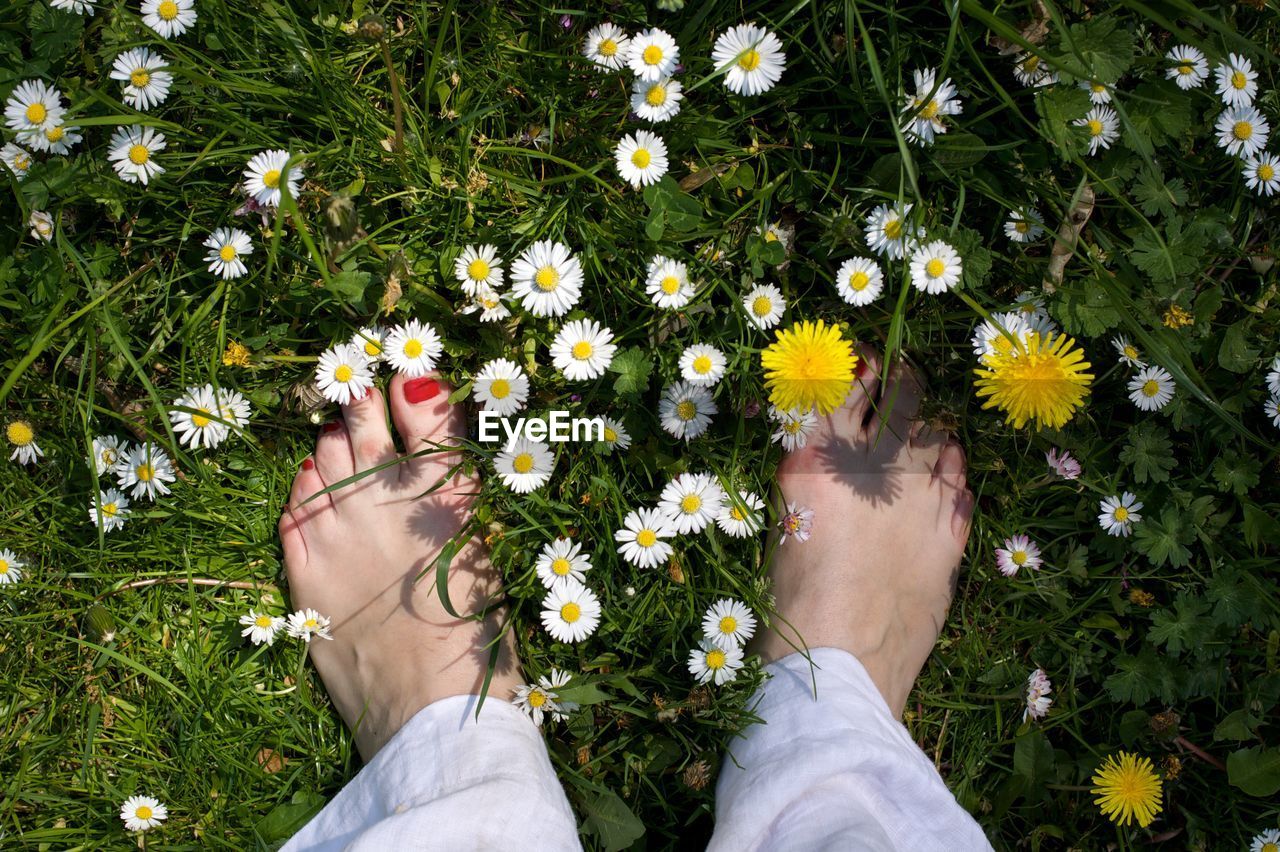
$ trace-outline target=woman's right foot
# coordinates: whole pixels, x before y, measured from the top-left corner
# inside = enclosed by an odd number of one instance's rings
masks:
[[[881,366],[873,352],[862,351],[863,367],[845,404],[820,421],[804,448],[788,455],[778,470],[780,500],[816,511],[809,541],[790,540],[774,548],[770,570],[777,615],[755,643],[766,663],[805,648],[834,647],[849,651],[863,664],[894,714],[900,716],[910,691],[943,626],[968,534],[974,499],[966,485],[964,452],[949,434],[933,431],[916,420],[922,389],[916,376],[901,364],[894,366],[881,389],[877,376]]]

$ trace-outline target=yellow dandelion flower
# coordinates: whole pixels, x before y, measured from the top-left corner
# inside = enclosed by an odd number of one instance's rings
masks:
[[[227,346],[222,359],[225,366],[235,366],[246,367],[250,365],[250,349],[237,341],[230,341]]]
[[[1108,756],[1092,779],[1094,786],[1091,791],[1098,797],[1094,800],[1103,814],[1117,824],[1124,826],[1135,820],[1143,828],[1147,827],[1162,810],[1161,797],[1162,782],[1149,759],[1121,751],[1118,755]]]
[[[762,352],[761,359],[771,403],[782,411],[818,409],[825,416],[842,403],[851,389],[858,360],[850,342],[842,338],[840,328],[817,322],[804,321],[778,333],[775,341]]]
[[[984,357],[980,367],[974,371],[978,378],[975,385],[978,398],[986,397],[983,409],[996,407],[1007,414],[1007,421],[1019,429],[1034,419],[1038,426],[1059,427],[1068,422],[1087,396],[1094,376],[1087,371],[1092,365],[1085,361],[1083,350],[1075,346],[1074,339],[1061,334],[1044,336],[1034,332],[1026,340],[1024,345],[1006,352],[996,351]]]

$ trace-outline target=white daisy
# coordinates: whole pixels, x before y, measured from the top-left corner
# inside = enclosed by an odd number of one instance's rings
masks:
[[[794,237],[794,227],[786,226],[780,221],[762,225],[759,232],[761,238],[767,243],[780,243],[785,255],[790,252],[790,247]]]
[[[286,625],[286,618],[279,616],[273,616],[265,612],[259,613],[251,608],[246,615],[240,616],[239,622],[244,628],[241,633],[242,637],[248,637],[254,646],[265,644],[272,645],[277,633]]]
[[[665,309],[678,309],[688,304],[695,294],[695,289],[688,277],[687,266],[683,263],[662,255],[655,255],[649,263],[646,280],[646,292],[657,307]]]
[[[675,437],[689,441],[703,434],[710,425],[712,415],[719,412],[709,389],[683,382],[678,382],[665,388],[659,404],[659,417],[663,428]]]
[[[619,543],[617,551],[628,562],[640,568],[653,568],[665,563],[672,555],[672,547],[666,540],[675,537],[676,531],[666,514],[656,509],[641,509],[631,511],[624,519],[622,529],[615,531],[615,541]]]
[[[668,171],[667,149],[664,141],[658,136],[648,131],[640,130],[623,138],[615,150],[615,162],[620,175],[634,187],[638,188],[655,183]]]
[[[550,345],[549,352],[553,365],[562,371],[568,381],[583,381],[597,379],[605,373],[612,361],[617,348],[613,341],[612,331],[591,319],[580,319],[565,323]]]
[[[1171,374],[1159,366],[1147,366],[1140,370],[1138,374],[1131,379],[1128,385],[1129,397],[1134,404],[1144,411],[1158,411],[1168,404],[1174,395],[1175,385]]]
[[[120,817],[129,831],[143,832],[158,826],[168,817],[167,807],[153,797],[136,795],[128,798],[121,806]]]
[[[1244,158],[1252,157],[1262,151],[1268,139],[1270,127],[1266,118],[1253,106],[1247,105],[1231,109],[1224,110],[1217,119],[1215,126],[1218,136],[1218,145],[1225,149],[1227,154]]]
[[[564,578],[570,578],[580,583],[585,582],[585,572],[592,568],[589,555],[583,553],[581,544],[570,539],[558,537],[543,547],[535,563],[536,574],[541,582],[549,589]]]
[[[194,25],[197,19],[194,0],[142,0],[140,11],[143,23],[165,39],[173,38],[184,34],[186,30]]]
[[[627,63],[636,76],[644,80],[656,80],[671,76],[679,62],[679,48],[671,35],[659,28],[651,28],[632,37],[628,46]]]
[[[1119,335],[1112,340],[1113,347],[1119,355],[1122,363],[1135,368],[1141,369],[1147,366],[1146,362],[1142,359],[1140,350],[1135,346],[1123,335]]]
[[[1280,429],[1280,395],[1272,394],[1264,403],[1263,407],[1265,415],[1270,418],[1272,423],[1276,428]]]
[[[975,353],[979,359],[994,353],[1011,353],[1016,347],[1016,342],[1020,340],[1025,342],[1035,330],[1025,316],[1017,310],[993,314],[991,319],[984,321],[977,326],[971,340]]]
[[[886,255],[890,260],[900,260],[915,249],[917,241],[923,236],[921,229],[910,224],[907,219],[913,206],[908,203],[899,208],[886,205],[878,205],[867,217],[865,224],[865,238],[870,251]]]
[[[902,116],[904,133],[908,139],[922,145],[933,144],[936,135],[946,133],[948,128],[941,119],[942,116],[960,114],[963,106],[956,94],[956,89],[949,77],[937,84],[935,68],[913,71],[915,93],[906,95]]]
[[[856,257],[845,261],[837,271],[835,281],[838,292],[842,299],[853,306],[860,307],[869,304],[881,295],[884,285],[884,275],[879,265],[870,258]]]
[[[373,385],[373,374],[369,361],[361,349],[347,344],[337,344],[320,355],[315,373],[318,391],[329,401],[345,406],[355,399],[362,399]]]
[[[779,521],[778,526],[780,530],[779,544],[785,544],[788,539],[792,538],[801,543],[807,542],[812,534],[816,513],[815,509],[792,503],[787,503],[787,511]]]
[[[704,344],[695,344],[686,348],[679,359],[679,364],[683,378],[691,384],[711,387],[718,383],[725,374],[727,360],[725,354],[715,347]]]
[[[517,494],[529,493],[543,486],[549,481],[555,462],[555,456],[547,443],[535,441],[521,435],[510,448],[501,450],[494,459],[494,467],[504,485]]]
[[[145,442],[132,448],[126,457],[122,458],[116,469],[117,481],[121,490],[131,490],[131,495],[135,500],[143,497],[153,500],[158,496],[168,495],[171,489],[165,484],[176,480],[171,460],[163,449],[149,442]]]
[[[478,246],[467,245],[455,261],[454,270],[456,279],[460,282],[463,292],[469,296],[475,296],[481,287],[487,287],[493,290],[499,289],[503,283],[503,274],[502,260],[498,257],[496,246],[485,244]]]
[[[1046,717],[1054,699],[1047,697],[1052,691],[1051,683],[1043,669],[1036,668],[1028,677],[1026,700],[1023,721],[1036,720]]]
[[[1038,570],[1043,563],[1040,549],[1028,536],[1020,534],[1006,539],[1002,548],[997,548],[995,552],[998,570],[1006,577],[1014,577],[1020,569]]]
[[[362,327],[350,339],[349,344],[362,352],[372,368],[376,370],[377,363],[385,360],[385,354],[387,330],[378,325]]]
[[[1046,454],[1046,461],[1051,471],[1062,478],[1069,480],[1075,480],[1079,478],[1082,472],[1082,465],[1068,451],[1051,448]]]
[[[1076,119],[1072,124],[1085,127],[1089,136],[1089,155],[1096,155],[1098,151],[1110,148],[1113,142],[1119,138],[1118,125],[1118,118],[1115,110],[1108,106],[1095,106],[1088,112],[1084,118]]]
[[[680,103],[683,98],[681,83],[673,78],[665,77],[652,81],[636,78],[633,83],[631,99],[631,110],[641,119],[656,123],[665,122],[680,112]]]
[[[1107,85],[1091,81],[1085,81],[1083,80],[1078,83],[1079,88],[1089,93],[1091,103],[1095,105],[1105,105],[1110,103],[1112,99],[1111,90]]]
[[[724,493],[713,474],[682,473],[666,485],[660,495],[656,509],[665,514],[677,533],[681,534],[700,533],[719,515],[724,499]]]
[[[722,504],[720,512],[716,519],[716,523],[723,532],[735,538],[748,538],[760,532],[764,527],[763,515],[764,501],[753,492],[738,492],[738,501],[734,502],[731,495],[726,495]]]
[[[33,210],[30,215],[28,223],[32,237],[47,243],[52,241],[54,230],[54,224],[52,216],[45,211]]]
[[[1143,507],[1134,494],[1126,491],[1121,495],[1110,496],[1100,501],[1099,525],[1110,535],[1127,537],[1130,533],[1132,524],[1142,521],[1139,512]]]
[[[159,55],[144,47],[138,47],[116,56],[110,74],[111,78],[125,83],[122,90],[122,100],[131,107],[144,111],[163,103],[168,96],[172,83],[172,75],[167,69],[167,62]]]
[[[33,158],[31,154],[19,145],[12,143],[6,143],[0,150],[0,159],[14,174],[16,178],[20,180],[24,179],[33,163]]]
[[[1266,377],[1266,382],[1268,389],[1272,395],[1280,395],[1280,355],[1276,355],[1273,359],[1272,363]]]
[[[14,449],[10,457],[10,461],[16,461],[21,465],[33,464],[45,454],[36,442],[34,428],[27,420],[15,419],[8,423],[6,430],[7,439]]]
[[[571,675],[567,672],[553,667],[549,675],[541,677],[536,684],[524,684],[515,689],[512,703],[532,720],[534,724],[540,727],[545,716],[554,722],[562,721],[579,708],[577,703],[560,699],[557,691],[569,683]]]
[[[785,452],[793,452],[806,446],[808,438],[817,427],[817,418],[812,409],[804,410],[781,411],[770,405],[769,418],[779,426],[771,437],[772,442],[781,443]]]
[[[781,319],[786,307],[786,301],[781,292],[776,286],[769,284],[756,286],[743,297],[742,304],[749,321],[759,329],[766,330],[776,325]]]
[[[583,274],[580,263],[567,246],[558,242],[546,240],[534,243],[520,255],[511,267],[512,295],[520,300],[525,310],[537,317],[562,316],[574,307],[580,299],[583,280]]]
[[[60,123],[38,131],[30,132],[19,137],[37,151],[59,155],[66,155],[78,144],[83,140],[83,136],[78,132],[80,127]]]
[[[1059,78],[1057,72],[1051,69],[1047,63],[1035,54],[1024,52],[1015,59],[1014,74],[1019,83],[1026,87],[1039,87],[1056,83]]]
[[[589,31],[583,45],[582,52],[600,71],[613,71],[620,70],[628,60],[631,38],[619,27],[612,23],[607,22],[596,26]]]
[[[1233,53],[1228,56],[1228,61],[1218,65],[1215,72],[1218,94],[1228,107],[1241,107],[1251,105],[1258,91],[1257,74],[1252,68],[1251,62],[1246,58]]]
[[[1280,830],[1276,829],[1269,829],[1263,831],[1252,838],[1249,852],[1280,852]]]
[[[1031,242],[1039,238],[1045,231],[1043,219],[1037,210],[1033,208],[1025,208],[1010,211],[1009,217],[1004,226],[1004,231],[1007,237],[1014,242],[1023,243]]]
[[[333,638],[330,634],[330,619],[311,608],[305,608],[292,613],[287,617],[286,632],[291,637],[299,639],[309,644],[313,637],[329,640]]]
[[[599,624],[602,610],[597,596],[583,584],[567,577],[555,583],[543,599],[541,619],[544,627],[555,641],[570,643],[580,642],[594,633]]]
[[[723,648],[732,647],[744,647],[754,634],[756,627],[756,618],[750,609],[740,601],[728,598],[724,598],[715,602],[704,615],[702,622],[702,628],[705,638]]]
[[[501,358],[490,361],[484,365],[472,380],[474,400],[487,410],[505,418],[524,408],[529,394],[529,380],[523,369],[516,362]]]
[[[1177,45],[1166,54],[1166,59],[1172,63],[1166,72],[1166,77],[1175,81],[1179,88],[1186,90],[1198,87],[1207,79],[1209,72],[1209,64],[1204,54],[1196,48],[1188,45]]]
[[[615,450],[627,450],[631,445],[631,437],[629,433],[621,422],[607,416],[602,418],[604,424],[603,435],[603,448],[606,453],[611,453]]]
[[[511,316],[511,312],[503,301],[502,296],[498,291],[486,286],[481,286],[462,308],[458,312],[465,315],[480,310],[480,322],[496,322],[504,320]]]
[[[416,319],[411,319],[407,322],[390,329],[385,340],[385,359],[392,368],[408,377],[413,378],[425,375],[432,370],[443,351],[443,344],[439,335],[431,324],[422,322]]]
[[[166,140],[164,135],[156,132],[150,127],[129,126],[116,128],[111,138],[108,150],[108,157],[119,177],[126,182],[147,184],[151,178],[166,171],[154,160],[154,155],[166,148]]]
[[[91,17],[94,15],[95,11],[93,4],[90,0],[49,0],[50,6],[59,10]]]
[[[25,80],[17,85],[6,101],[5,110],[6,125],[22,137],[29,135],[42,134],[46,129],[60,125],[65,111],[61,103],[62,97],[60,91],[40,80]]]
[[[228,427],[221,422],[219,408],[212,384],[207,384],[201,387],[189,387],[184,394],[177,398],[168,414],[174,429],[183,445],[193,448],[205,447],[216,448],[229,434]]]
[[[284,171],[290,155],[287,150],[273,149],[258,153],[251,158],[242,174],[242,181],[245,191],[255,202],[264,207],[273,208],[278,207],[280,201],[282,180],[287,186],[291,197],[296,200],[298,196],[298,184],[303,172],[302,167],[297,165],[289,167],[287,176]]]
[[[743,652],[738,646],[721,647],[709,639],[702,639],[697,647],[689,652],[688,665],[690,673],[699,685],[711,682],[718,686],[734,681],[743,664]]]
[[[22,569],[26,567],[26,563],[22,562],[10,549],[0,549],[0,586],[14,584],[21,580],[23,573]]]
[[[1243,175],[1247,186],[1261,195],[1269,196],[1280,191],[1280,158],[1273,154],[1264,152],[1245,160]]]
[[[208,271],[220,276],[224,280],[239,278],[247,274],[247,268],[242,258],[253,253],[253,247],[250,236],[245,232],[237,228],[224,228],[217,228],[202,244],[209,250],[204,259],[209,265]]]
[[[916,249],[911,258],[910,267],[912,282],[916,288],[931,294],[938,294],[954,288],[959,283],[962,272],[962,259],[951,245],[942,240],[935,240]]]
[[[251,403],[239,392],[231,388],[221,387],[216,390],[216,398],[220,416],[223,421],[223,426],[230,432],[242,432],[248,424],[252,413]]]
[[[128,447],[118,438],[114,436],[96,436],[92,442],[92,459],[97,477],[99,477],[114,469],[124,454],[128,453]]]
[[[780,79],[786,67],[786,58],[781,42],[772,32],[752,24],[743,24],[732,27],[717,38],[712,51],[712,59],[717,71],[725,71],[724,85],[733,93],[746,96],[755,96],[772,89]]]

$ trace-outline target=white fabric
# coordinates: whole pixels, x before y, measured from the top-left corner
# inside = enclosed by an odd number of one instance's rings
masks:
[[[861,664],[847,652],[823,647],[806,658],[797,653],[766,667],[771,678],[756,696],[754,712],[763,719],[732,744],[717,787],[717,828],[708,852],[749,852],[753,850],[947,850],[955,852],[991,849],[979,826],[957,803],[930,762],[891,713]],[[581,849],[575,819],[549,760],[541,732],[507,701],[486,700],[478,721],[474,718],[475,696],[460,696],[437,702],[420,711],[328,805],[285,846],[285,852],[308,850],[462,850],[534,848],[551,852]]]

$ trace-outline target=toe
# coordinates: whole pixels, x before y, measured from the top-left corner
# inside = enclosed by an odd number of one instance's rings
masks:
[[[309,456],[302,462],[291,489],[288,501],[279,523],[279,531],[285,556],[286,568],[290,571],[298,570],[307,563],[307,530],[323,522],[324,518],[333,515],[333,505],[329,495],[321,493],[326,485],[317,470],[314,460]]]
[[[856,348],[859,360],[853,386],[841,408],[849,412],[850,418],[860,426],[864,422],[872,401],[876,396],[879,385],[879,374],[882,368],[882,362],[878,353],[873,347],[859,343]]]
[[[437,447],[451,438],[465,433],[463,405],[450,405],[448,399],[452,390],[442,379],[431,375],[410,379],[398,374],[392,381],[388,390],[392,418],[411,459],[402,466],[401,479],[423,479],[429,487],[445,475],[457,461],[458,452],[439,452]]]
[[[353,476],[356,470],[350,438],[344,421],[340,418],[326,423],[322,426],[314,455],[317,470],[326,485],[333,485]]]
[[[947,442],[941,451],[934,467],[934,481],[940,483],[943,489],[945,500],[949,501],[951,509],[951,531],[962,547],[968,537],[975,500],[973,493],[967,488],[966,459],[962,446],[952,438]]]
[[[396,454],[387,419],[383,396],[377,388],[373,388],[359,400],[354,400],[343,408],[343,415],[349,437],[354,464],[357,471],[364,471],[389,462],[395,458]]]
[[[933,468],[934,477],[941,480],[947,486],[957,490],[964,489],[966,482],[966,462],[964,450],[954,437],[948,437],[938,456]]]
[[[923,421],[916,421],[908,425],[910,436],[909,444],[911,459],[917,471],[937,476],[937,466],[942,455],[952,440],[951,433]]]
[[[876,405],[876,413],[869,425],[876,435],[885,427],[901,441],[907,440],[911,423],[917,418],[923,391],[922,385],[915,373],[904,361],[900,360],[894,364],[882,385],[880,395]]]

